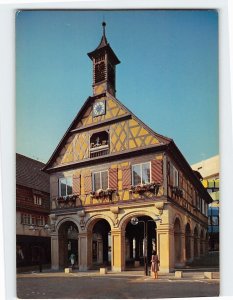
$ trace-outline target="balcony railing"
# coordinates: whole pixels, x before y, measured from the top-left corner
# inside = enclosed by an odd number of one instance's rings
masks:
[[[90,149],[90,158],[97,157],[109,154],[109,146],[107,145],[102,145],[97,147],[91,148]]]

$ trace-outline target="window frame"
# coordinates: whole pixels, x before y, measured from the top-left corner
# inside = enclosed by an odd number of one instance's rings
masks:
[[[72,176],[68,176],[66,177],[60,177],[59,180],[59,197],[66,197],[72,195],[73,195],[73,178]],[[65,178],[66,184],[66,194],[64,195],[61,194],[61,180],[64,180]],[[71,179],[71,183],[72,193],[70,194],[67,193],[67,179]]]
[[[46,222],[45,221],[45,217],[41,215],[40,215],[36,217],[36,225],[39,227],[43,227],[44,226]]]
[[[102,171],[98,171],[92,172],[92,191],[94,191],[94,192],[98,190],[96,189],[95,188],[95,183],[94,176],[95,178],[94,174],[99,174],[106,172],[107,172],[108,179],[107,182],[108,180],[107,185],[107,190],[109,187],[109,170],[100,170]],[[100,189],[104,190],[102,184],[102,176],[100,175]]]
[[[150,179],[148,184],[150,184],[152,182],[152,178],[151,165],[151,161],[146,161],[148,162],[137,163],[139,164],[133,164],[131,167],[131,178],[132,186],[136,186],[134,182],[133,169],[133,167],[138,166],[138,165],[141,166],[140,171],[141,178],[141,182],[140,185],[144,184],[142,182],[142,165],[145,164],[149,164],[150,170]]]
[[[172,170],[173,184],[174,187],[179,187],[179,172],[175,166],[173,164],[172,166]],[[188,185],[187,187],[187,192],[188,190]]]
[[[34,200],[34,204],[40,206],[42,206],[42,197],[40,195],[34,194],[33,196]]]

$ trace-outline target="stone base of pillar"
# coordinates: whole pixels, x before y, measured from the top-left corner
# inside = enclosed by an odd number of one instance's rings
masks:
[[[87,266],[79,266],[79,271],[87,271],[88,270]]]
[[[159,273],[166,273],[164,274],[168,273],[171,273],[175,271],[175,269],[173,268],[160,267]]]
[[[183,262],[178,262],[180,263],[175,263],[175,268],[178,268],[185,267],[185,263]]]
[[[51,268],[51,270],[56,271],[58,271],[59,270],[59,266],[55,265],[52,265]]]
[[[115,272],[122,272],[123,271],[121,267],[116,267],[112,266],[112,271]]]

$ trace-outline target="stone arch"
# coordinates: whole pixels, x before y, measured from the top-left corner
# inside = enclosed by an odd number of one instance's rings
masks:
[[[175,261],[175,265],[179,265],[181,263],[182,259],[182,227],[181,222],[179,217],[177,216],[175,219],[173,224],[174,228],[174,246],[175,256],[174,254]]]
[[[174,225],[176,220],[178,219],[180,223],[181,227],[181,231],[183,231],[183,220],[180,214],[178,214],[178,213],[174,215],[172,223]]]
[[[109,224],[112,230],[113,226],[114,228],[114,223],[113,219],[108,216],[107,216],[103,214],[96,214],[92,216],[87,220],[86,224],[86,228],[88,232],[91,232],[92,231],[94,226],[97,221],[98,223],[98,220],[102,219],[106,220]]]
[[[63,224],[66,222],[72,222],[77,226],[79,233],[81,230],[80,226],[78,222],[75,218],[70,217],[66,217],[64,218],[63,218],[57,221],[55,225],[56,231],[57,232],[59,232],[59,229],[62,225]]]
[[[125,231],[126,226],[128,222],[129,222],[132,217],[145,216],[149,217],[154,220],[155,219],[157,215],[149,211],[143,210],[144,211],[140,210],[142,211],[136,211],[130,212],[126,214],[120,219],[119,224],[119,228],[124,231]],[[159,222],[156,222],[157,227],[159,224]]]
[[[191,228],[190,223],[187,223],[185,227],[185,247],[186,261],[189,261],[191,258]]]

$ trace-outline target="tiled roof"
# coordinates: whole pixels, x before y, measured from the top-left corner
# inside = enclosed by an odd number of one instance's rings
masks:
[[[49,175],[42,171],[40,170],[46,165],[43,163],[38,161],[17,153],[16,154],[16,184],[30,188],[49,193]]]

